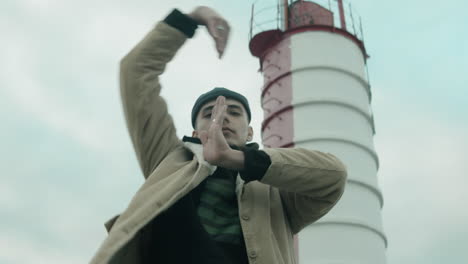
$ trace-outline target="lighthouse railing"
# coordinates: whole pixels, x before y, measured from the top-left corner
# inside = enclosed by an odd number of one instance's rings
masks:
[[[362,30],[361,18],[358,12],[354,8],[350,1],[346,0],[342,0],[343,18],[346,26],[344,29],[340,14],[339,0],[322,0],[308,1],[304,0],[288,1],[287,6],[282,0],[256,0],[252,5],[249,35],[249,40],[259,33],[270,30],[279,30],[284,31],[288,30],[287,26],[293,23],[292,19],[302,19],[311,16],[307,13],[300,15],[295,14],[294,18],[291,16],[290,7],[298,2],[311,2],[316,4],[331,12],[333,17],[333,27],[345,30],[353,35],[360,40],[363,41],[364,36]],[[287,14],[289,14],[287,23],[285,23],[284,10],[288,10]]]

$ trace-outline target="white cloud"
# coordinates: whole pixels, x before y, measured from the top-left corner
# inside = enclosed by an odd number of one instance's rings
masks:
[[[409,263],[413,255],[430,255],[435,244],[441,242],[441,237],[452,236],[460,232],[468,232],[468,211],[460,209],[461,201],[468,200],[468,194],[465,190],[468,180],[465,176],[468,169],[468,160],[465,154],[468,144],[468,129],[465,125],[446,120],[435,118],[437,114],[429,115],[421,109],[415,108],[413,104],[405,104],[404,100],[399,100],[398,95],[387,92],[381,92],[376,98],[378,109],[388,109],[379,114],[380,118],[376,143],[381,162],[379,177],[385,200],[383,211],[383,219],[385,231],[389,239],[389,263]]]
[[[13,264],[36,263],[59,264],[67,263],[68,264],[76,264],[83,263],[83,259],[72,252],[65,252],[52,248],[45,244],[38,241],[34,241],[26,237],[18,237],[18,234],[6,234],[3,231],[0,240],[0,248],[3,248],[0,252],[0,260],[5,264]]]
[[[8,40],[3,43],[2,59],[0,65],[3,70],[0,73],[2,89],[2,100],[16,106],[16,110],[27,114],[32,118],[39,120],[51,128],[61,133],[68,135],[73,139],[94,150],[102,151],[110,149],[115,150],[108,141],[112,141],[112,136],[104,121],[91,117],[86,113],[85,102],[79,102],[73,103],[73,97],[64,102],[61,97],[63,88],[57,87],[49,87],[43,80],[51,77],[55,74],[59,78],[70,74],[65,69],[51,68],[50,77],[41,75],[44,63],[52,59],[53,54],[43,54],[32,43],[38,43],[33,34],[25,34],[24,28],[16,27],[14,21],[7,21],[5,28],[9,27]]]

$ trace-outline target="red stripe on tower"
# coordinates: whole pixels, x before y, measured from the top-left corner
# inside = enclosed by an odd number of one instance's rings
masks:
[[[262,107],[264,111],[264,120],[262,124],[262,142],[265,147],[294,147],[293,138],[294,132],[292,98],[291,61],[290,38],[284,38],[283,33],[279,30],[268,30],[255,35],[251,40],[249,44],[251,53],[260,59],[260,69],[263,73],[264,81],[261,96]]]

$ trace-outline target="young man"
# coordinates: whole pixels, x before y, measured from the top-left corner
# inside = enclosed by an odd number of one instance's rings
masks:
[[[192,123],[194,130],[192,137],[186,137],[181,141],[176,136],[175,128],[164,99],[160,97],[160,85],[158,79],[168,63],[188,38],[192,37],[198,25],[205,26],[215,41],[219,56],[223,54],[229,34],[229,24],[209,7],[198,7],[192,13],[185,15],[175,10],[161,22],[121,61],[121,92],[126,120],[133,145],[146,180],[124,212],[106,223],[109,234],[90,263],[159,263],[163,264],[180,263],[285,264],[296,263],[293,245],[293,235],[328,212],[342,195],[346,178],[345,166],[334,155],[303,149],[269,149],[259,150],[256,143],[246,144],[252,139],[253,131],[249,124],[251,116],[249,104],[244,96],[224,88],[216,88],[200,96],[192,109]]]

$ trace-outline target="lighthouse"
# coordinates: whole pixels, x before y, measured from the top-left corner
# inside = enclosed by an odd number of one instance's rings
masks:
[[[387,239],[383,230],[381,212],[383,204],[383,196],[378,186],[377,177],[379,159],[374,147],[373,138],[375,131],[374,118],[371,107],[372,94],[367,71],[367,61],[369,57],[366,51],[360,18],[349,3],[339,0],[306,1],[270,0],[256,0],[252,6],[249,47],[252,55],[258,58],[264,81],[261,91],[261,102],[264,113],[264,118],[261,128],[263,145],[267,147],[284,148],[291,147],[312,149],[332,153],[341,159],[348,169],[348,178],[345,191],[340,201],[326,216],[302,230],[296,237],[296,247],[300,264],[386,264],[386,255]]]

